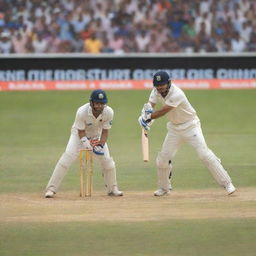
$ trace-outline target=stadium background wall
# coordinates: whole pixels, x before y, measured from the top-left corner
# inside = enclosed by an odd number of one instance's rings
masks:
[[[152,86],[151,81],[153,73],[159,69],[164,69],[168,71],[176,84],[185,89],[235,89],[256,88],[256,55],[242,54],[244,55],[213,55],[209,54],[201,56],[169,55],[162,56],[156,55],[124,55],[120,56],[106,55],[100,55],[94,56],[81,54],[79,55],[71,54],[69,55],[51,55],[7,56],[0,59],[0,90],[4,91],[13,90],[82,90],[99,88],[108,89],[150,89]]]

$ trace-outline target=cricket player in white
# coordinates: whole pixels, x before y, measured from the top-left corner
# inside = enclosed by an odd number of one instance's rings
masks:
[[[190,144],[196,151],[199,157],[219,184],[220,185],[225,188],[228,194],[234,193],[236,189],[233,185],[230,177],[227,172],[223,167],[220,160],[208,147],[205,141],[201,128],[200,121],[194,109],[189,102],[183,91],[172,83],[167,72],[163,71],[158,71],[153,78],[153,83],[154,87],[149,98],[149,102],[145,104],[142,110],[142,114],[139,118],[139,123],[144,129],[149,130],[154,120],[162,116],[167,115],[168,120],[167,127],[168,131],[161,150],[158,154],[156,161],[158,177],[158,181],[159,189],[153,193],[156,196],[161,196],[169,194],[171,188],[170,179],[172,172],[172,165],[171,163],[180,145],[185,142]],[[154,111],[153,108],[159,100],[163,105],[161,109]]]
[[[114,113],[111,107],[107,106],[107,97],[105,91],[101,90],[94,90],[90,97],[90,102],[80,107],[77,111],[75,120],[71,130],[70,138],[65,151],[62,155],[57,163],[46,189],[45,197],[50,198],[54,197],[58,190],[60,185],[70,166],[77,158],[81,149],[86,149],[93,150],[95,159],[100,162],[108,196],[122,196],[123,192],[118,190],[116,178],[116,170],[115,163],[111,156],[106,142],[108,137],[108,132],[112,125],[113,115]]]

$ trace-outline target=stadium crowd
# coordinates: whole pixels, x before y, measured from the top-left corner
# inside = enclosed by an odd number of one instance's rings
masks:
[[[256,0],[195,0],[191,1],[183,0],[43,0],[0,0],[0,54],[19,53],[64,53],[79,52],[96,54],[101,53],[165,53],[216,52],[256,52]]]

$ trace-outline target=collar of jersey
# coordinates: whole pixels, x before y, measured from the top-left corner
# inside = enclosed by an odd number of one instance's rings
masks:
[[[92,112],[92,108],[93,107],[89,106],[88,111],[88,115],[93,117],[97,119],[102,116],[103,112],[96,118],[93,114]],[[104,112],[104,109],[103,110]]]
[[[165,99],[168,95],[172,93],[173,89],[173,86],[171,85],[167,94],[164,98]],[[156,88],[154,88],[156,92],[156,94],[162,98],[163,98],[161,94],[158,92]]]

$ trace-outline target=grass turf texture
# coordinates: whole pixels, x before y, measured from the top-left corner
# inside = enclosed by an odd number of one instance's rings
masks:
[[[9,225],[5,227],[5,234],[1,233],[1,255],[24,255],[28,256],[57,255],[67,256],[74,255],[92,255],[117,256],[121,255],[148,256],[182,256],[201,255],[214,256],[218,255],[229,256],[238,256],[242,255],[251,256],[255,256],[255,251],[253,251],[255,241],[252,235],[256,228],[256,224],[248,220],[237,219],[239,220],[220,220],[204,221],[200,220],[184,221],[169,221],[163,222],[123,224],[113,223],[104,224],[80,223],[50,224],[20,224],[18,230],[16,225]]]
[[[30,224],[1,222],[0,255],[48,255],[52,252],[56,255],[212,255],[253,255],[256,249],[254,241],[255,218],[250,219],[165,221],[154,222],[105,224],[101,223],[72,223]],[[65,148],[77,108],[89,100],[89,92],[0,92],[0,99],[0,194],[38,193],[42,194],[46,184],[58,159]],[[197,111],[202,123],[203,132],[210,148],[221,158],[237,187],[255,187],[255,158],[256,126],[255,103],[256,90],[248,90],[220,91],[186,91],[188,98]],[[118,184],[123,191],[155,191],[156,185],[155,156],[160,149],[166,132],[166,118],[161,118],[154,123],[150,132],[150,163],[142,163],[140,139],[141,134],[137,119],[143,105],[148,99],[149,91],[108,91],[109,105],[115,109],[115,116],[108,143],[118,168]],[[217,189],[217,185],[191,148],[186,145],[181,148],[173,162],[174,168],[174,176],[173,185],[176,190],[199,189]],[[60,191],[79,191],[78,163],[74,163],[66,177]],[[94,189],[104,194],[103,183],[98,167],[96,165]]]

